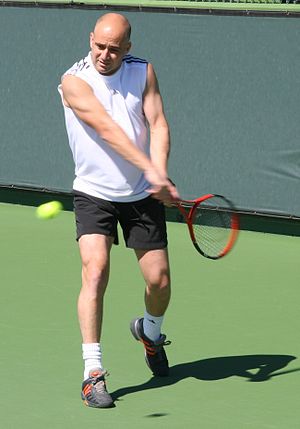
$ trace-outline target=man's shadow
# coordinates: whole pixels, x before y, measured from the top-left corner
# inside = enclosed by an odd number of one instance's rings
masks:
[[[275,372],[287,366],[293,360],[297,358],[295,356],[285,355],[265,355],[262,354],[258,355],[231,356],[223,357],[217,357],[179,364],[170,368],[170,375],[167,377],[153,377],[146,382],[138,385],[125,387],[119,389],[110,394],[115,401],[128,394],[135,393],[140,391],[172,385],[184,379],[191,377],[205,381],[212,381],[219,380],[234,376],[242,377],[251,382],[261,382],[269,380],[274,377],[298,371],[300,368],[293,369],[277,372]]]

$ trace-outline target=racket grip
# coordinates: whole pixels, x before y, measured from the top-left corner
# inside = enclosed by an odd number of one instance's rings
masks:
[[[168,178],[167,176],[167,178],[170,182],[172,185],[176,187],[176,185],[169,176]]]

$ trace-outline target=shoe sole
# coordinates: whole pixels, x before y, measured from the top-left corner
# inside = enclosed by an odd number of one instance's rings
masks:
[[[142,341],[139,332],[139,321],[142,319],[138,318],[135,318],[137,319],[133,319],[130,324],[130,330],[134,338],[138,341]]]
[[[83,394],[81,394],[81,398],[85,406],[86,405],[87,407],[96,408],[110,408],[115,407],[115,405],[113,401],[112,403],[102,406],[96,405],[91,402],[89,402]]]
[[[141,338],[141,334],[139,332],[139,324],[141,319],[142,321],[142,318],[135,318],[137,319],[133,319],[130,324],[130,330],[134,338],[138,341],[142,342],[143,345],[143,342]],[[145,348],[144,351],[144,355],[145,361],[149,369],[152,371],[152,370],[148,361],[146,350]]]

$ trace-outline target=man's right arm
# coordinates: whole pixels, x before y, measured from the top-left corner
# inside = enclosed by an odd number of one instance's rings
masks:
[[[115,151],[138,168],[145,172],[153,167],[149,158],[133,144],[121,127],[113,120],[96,97],[91,87],[84,80],[72,75],[65,75],[62,80],[62,88],[64,104],[72,109],[75,115],[96,131],[106,143],[112,147]]]
[[[131,141],[127,135],[119,125],[111,118],[95,95],[91,87],[84,80],[72,75],[65,75],[62,80],[62,91],[64,104],[68,107],[72,109],[75,115],[96,131],[106,143],[125,159],[144,172],[146,178],[152,187],[159,190],[166,188],[169,184],[168,180],[161,175],[144,152],[137,148]],[[168,204],[173,200],[169,193],[168,193],[159,198],[164,202]]]

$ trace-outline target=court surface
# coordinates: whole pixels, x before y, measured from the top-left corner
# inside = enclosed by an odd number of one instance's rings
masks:
[[[73,214],[65,211],[54,220],[42,221],[35,218],[35,209],[31,207],[0,204],[1,231],[0,368],[1,428],[14,429],[141,428],[268,429],[300,429],[299,395],[300,375],[299,307],[300,289],[300,238],[242,231],[234,251],[222,260],[210,261],[198,255],[189,241],[186,226],[169,222],[169,246],[173,277],[173,296],[163,327],[172,344],[167,348],[171,369],[171,377],[163,379],[153,379],[144,362],[142,346],[131,337],[128,324],[132,318],[143,314],[143,283],[133,252],[125,249],[123,243],[112,251],[112,271],[106,299],[103,338],[104,365],[110,373],[106,384],[116,401],[116,407],[108,410],[91,409],[82,405],[80,398],[82,375],[81,342],[77,323],[76,304],[80,283],[80,260],[74,236]]]

